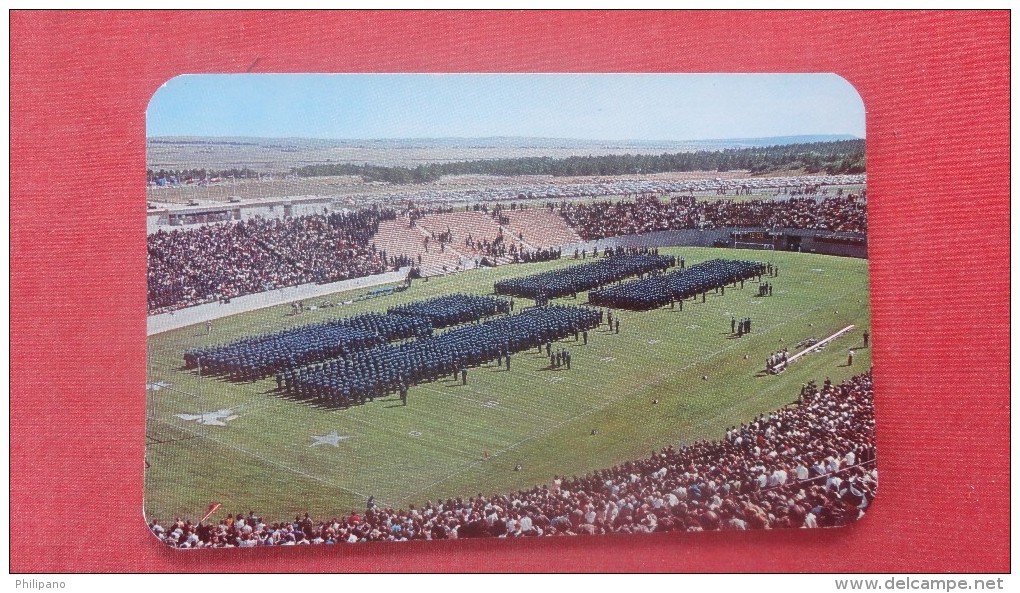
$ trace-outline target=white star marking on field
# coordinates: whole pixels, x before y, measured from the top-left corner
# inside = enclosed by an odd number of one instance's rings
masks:
[[[489,408],[494,408],[498,406],[500,402],[493,400],[492,400],[484,402],[481,406]]]
[[[148,390],[154,391],[158,391],[164,388],[172,386],[170,383],[162,382],[155,382],[153,383],[148,383],[146,386]]]
[[[349,435],[341,435],[335,430],[328,434],[320,436],[313,435],[312,438],[316,441],[310,446],[312,447],[320,445],[331,445],[335,447],[339,447],[339,442],[353,437]]]
[[[218,426],[225,426],[226,422],[237,418],[238,416],[234,414],[232,409],[223,409],[218,411],[195,414],[178,414],[175,416],[187,421],[195,421],[199,424],[203,425]]]
[[[660,340],[656,339],[652,339],[647,342],[650,345],[652,345],[660,343]]]
[[[607,356],[605,357],[600,358],[600,362],[607,363],[615,361],[616,359],[615,357]]]

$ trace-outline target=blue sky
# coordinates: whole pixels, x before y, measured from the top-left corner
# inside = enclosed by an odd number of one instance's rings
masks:
[[[865,137],[864,105],[852,85],[834,74],[423,74],[294,75],[234,74],[230,75],[190,75],[173,78],[156,92],[147,109],[147,135],[343,138],[347,139],[516,136],[618,140],[685,140],[739,138],[816,134],[848,134]]]

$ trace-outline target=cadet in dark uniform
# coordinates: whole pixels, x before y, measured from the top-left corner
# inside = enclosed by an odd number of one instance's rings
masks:
[[[460,370],[460,372],[462,380],[462,384],[465,385],[467,384],[467,369],[465,368]]]
[[[588,334],[587,330],[582,332],[583,343],[586,344],[588,343]],[[867,338],[865,338],[865,346],[867,342]],[[865,335],[867,335],[866,332]]]
[[[736,333],[736,321],[735,316],[731,318],[731,334]]]
[[[620,323],[618,319],[616,320],[615,321],[615,333],[618,334],[620,333]]]

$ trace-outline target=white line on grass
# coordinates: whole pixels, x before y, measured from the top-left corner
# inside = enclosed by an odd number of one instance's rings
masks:
[[[496,457],[513,450],[530,441],[544,436],[566,424],[597,412],[628,397],[636,392],[669,379],[687,370],[693,366],[707,361],[724,352],[737,347],[741,343],[735,343],[694,361],[683,367],[658,377],[654,377],[620,397],[604,400],[597,399],[602,405],[596,405],[550,426],[546,429],[538,432],[493,453],[490,457]],[[366,496],[322,478],[269,459],[232,444],[185,429],[198,437],[206,438],[224,446],[231,447],[258,459],[360,496]],[[286,407],[286,403],[277,398],[271,397],[262,397],[267,394],[257,392],[240,405],[236,404],[232,407],[245,407],[244,416],[273,408]],[[473,454],[446,445],[445,448],[469,459],[475,460],[411,495],[400,500],[405,501],[419,495],[424,491],[478,465],[484,461]],[[846,297],[842,295],[831,299],[818,307],[803,312],[791,318],[786,322],[768,328],[757,334],[762,335],[784,326],[797,319],[824,307],[828,307],[830,303]],[[429,384],[419,384],[426,390],[481,405],[481,401],[455,394],[448,393]],[[345,414],[343,418],[364,424],[378,431],[396,434],[393,430],[383,429],[365,420]],[[536,414],[517,410],[501,405],[497,408],[532,417],[539,417]],[[578,387],[577,383],[561,378],[564,385]],[[457,460],[455,455],[443,455],[451,460]],[[479,390],[468,388],[472,392],[482,394]],[[193,395],[183,390],[174,389],[188,395]],[[421,441],[420,446],[427,447],[425,442]],[[251,405],[257,401],[261,405]],[[533,378],[528,374],[527,379]]]
[[[484,405],[490,401],[493,401],[496,396],[490,392],[486,392],[469,387],[467,391],[478,394],[489,399],[476,399],[450,392],[440,388],[432,387],[430,383],[426,383],[415,386],[425,391],[434,393],[442,397],[450,397],[464,401],[471,402],[490,409],[495,409],[498,407],[488,406]],[[536,417],[532,412],[519,410],[506,406],[500,405],[497,409],[513,414],[517,414],[532,417]]]
[[[632,396],[642,390],[670,379],[694,366],[705,362],[724,352],[731,350],[742,344],[738,342],[715,351],[704,357],[694,360],[685,366],[637,385],[634,389],[624,392],[623,396],[607,400],[602,405],[589,409],[527,437],[507,447],[492,454],[491,457],[497,457],[513,450],[530,441],[544,436],[566,424],[601,411],[609,406]],[[416,498],[423,492],[440,484],[483,463],[484,459],[475,461],[464,466],[442,478],[430,484],[421,490],[401,499],[400,503]],[[785,326],[797,319],[821,309],[829,306],[829,304],[848,297],[844,294],[829,300],[815,308],[806,310],[799,314],[789,318],[786,322],[774,325],[756,334],[763,335]],[[698,423],[697,427],[703,427],[705,423]]]
[[[259,412],[286,407],[288,402],[283,401],[279,398],[267,397],[262,393],[256,392],[253,396],[244,400],[240,403],[230,404],[230,408],[243,408],[246,410],[237,417],[247,416]],[[292,468],[283,464],[255,454],[240,447],[204,434],[188,430],[198,438],[205,438],[225,446],[234,448],[252,456],[312,478],[333,485],[337,485],[313,474]],[[475,459],[476,455],[445,444],[446,453],[419,440],[418,445],[430,450],[434,455],[440,455],[453,463],[467,459]],[[362,423],[379,432],[393,434],[399,436],[405,436],[401,432],[383,428],[350,414],[340,416],[344,419]],[[175,424],[160,420],[165,424],[176,426]],[[350,492],[364,496],[350,489],[344,489]],[[168,397],[180,405],[179,400]],[[338,414],[343,411],[338,410],[331,413]],[[177,390],[188,395],[192,394],[181,390]]]
[[[349,419],[363,424],[379,432],[387,433],[399,436],[403,436],[403,432],[400,430],[388,428],[382,428],[374,424],[363,419],[351,416]],[[475,455],[470,453],[442,443],[441,447],[468,457],[473,459]],[[421,446],[427,446],[424,441],[414,441]],[[434,451],[434,449],[430,449],[430,451]]]
[[[257,453],[248,450],[242,447],[217,439],[206,434],[204,435],[186,426],[179,426],[173,423],[157,418],[157,421],[167,425],[193,434],[198,437],[214,442],[220,445],[240,452],[271,465],[334,487],[338,489],[358,496],[364,499],[369,497],[364,494],[340,485],[319,476],[314,475],[267,458]]]

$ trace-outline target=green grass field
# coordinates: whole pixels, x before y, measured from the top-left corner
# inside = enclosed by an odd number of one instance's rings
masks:
[[[363,508],[370,494],[382,503],[404,507],[436,498],[505,492],[550,482],[555,475],[577,475],[644,456],[667,445],[722,437],[726,428],[794,401],[801,385],[811,379],[838,381],[867,369],[871,365],[870,349],[857,350],[853,366],[846,367],[847,350],[861,345],[861,333],[869,324],[868,261],[797,253],[678,248],[661,251],[684,256],[689,264],[717,257],[771,260],[781,268],[772,298],[758,298],[756,281],[677,310],[620,313],[621,333],[591,332],[587,346],[568,338],[560,344],[572,353],[572,370],[547,370],[548,359],[534,351],[514,355],[511,372],[489,365],[469,370],[467,386],[447,380],[412,387],[406,408],[395,395],[347,410],[325,410],[276,396],[274,379],[240,385],[181,370],[184,349],[367,311],[383,311],[393,304],[455,292],[490,294],[494,280],[576,264],[571,260],[480,270],[414,284],[409,291],[291,317],[289,304],[217,320],[212,336],[196,325],[149,338],[149,381],[170,383],[171,387],[147,392],[145,515],[165,520],[178,515],[198,519],[210,502],[223,502],[222,513],[254,510],[272,521],[307,512],[319,519]],[[781,376],[764,375],[764,358],[785,346],[794,354],[798,342],[809,337],[824,338],[852,323],[858,327],[819,352],[805,356]],[[225,409],[237,417],[221,426],[205,425],[176,416]],[[753,333],[738,339],[729,335],[730,315],[753,318]],[[313,446],[313,436],[333,433],[351,437],[338,443]]]

